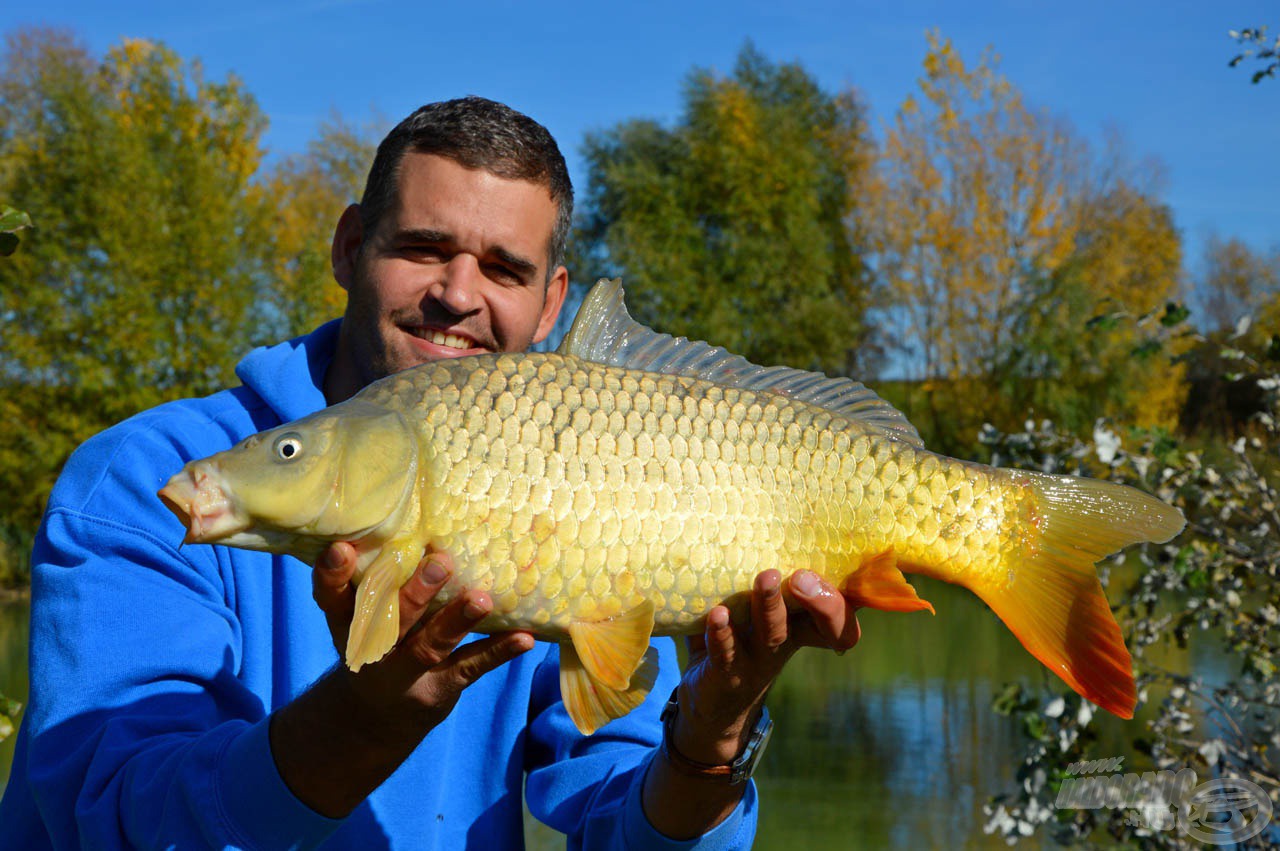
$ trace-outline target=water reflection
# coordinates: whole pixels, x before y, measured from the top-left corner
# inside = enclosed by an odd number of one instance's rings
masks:
[[[938,615],[862,612],[863,642],[846,656],[807,650],[794,658],[769,700],[776,721],[775,734],[757,775],[763,800],[757,848],[817,847],[834,849],[951,847],[1006,848],[1001,840],[982,834],[982,805],[989,797],[1014,788],[1021,743],[1010,723],[988,708],[996,692],[1011,679],[1035,685],[1050,677],[985,606],[965,590],[917,579],[921,595],[934,602]],[[0,604],[0,690],[25,703],[28,690],[25,648],[29,616],[26,604]],[[1122,744],[1140,721],[1126,722],[1098,713],[1099,755],[1129,755]],[[531,824],[526,834],[531,849],[563,848],[563,840],[541,825]],[[1187,670],[1187,656],[1171,650],[1158,661],[1168,669]],[[7,780],[13,739],[0,745],[0,781]]]

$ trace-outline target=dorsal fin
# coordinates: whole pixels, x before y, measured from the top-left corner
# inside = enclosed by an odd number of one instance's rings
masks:
[[[899,411],[862,384],[847,378],[830,378],[822,374],[779,366],[762,368],[721,347],[657,332],[636,322],[625,309],[621,279],[601,280],[588,292],[570,330],[559,348],[559,353],[613,366],[698,378],[738,388],[786,395],[882,430],[887,435],[919,447],[924,446],[916,430]]]

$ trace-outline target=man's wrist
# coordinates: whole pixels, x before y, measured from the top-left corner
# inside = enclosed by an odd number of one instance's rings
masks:
[[[772,728],[762,696],[751,704],[746,711],[723,718],[712,718],[698,714],[686,690],[679,686],[673,692],[663,713],[663,754],[671,765],[684,774],[711,778],[722,777],[738,784],[748,778]]]

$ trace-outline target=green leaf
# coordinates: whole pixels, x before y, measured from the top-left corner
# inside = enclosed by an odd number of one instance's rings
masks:
[[[1157,353],[1162,349],[1163,345],[1161,341],[1152,339],[1144,341],[1132,349],[1132,354],[1137,358],[1142,359],[1146,359]]]
[[[1085,323],[1085,328],[1089,329],[1106,330],[1110,330],[1118,327],[1122,314],[1118,313],[1110,313],[1108,314],[1101,314],[1093,317]]]
[[[1002,690],[993,701],[992,706],[994,711],[1002,715],[1008,716],[1034,707],[1035,701],[1025,694],[1021,684],[1015,682],[1006,684]]]
[[[1266,359],[1272,361],[1280,361],[1280,335],[1273,334],[1270,339],[1268,347],[1265,356]]]
[[[1042,715],[1032,712],[1025,712],[1022,717],[1022,722],[1025,733],[1032,738],[1041,741],[1045,741],[1049,738],[1047,723]]]
[[[23,228],[29,228],[33,226],[30,216],[26,212],[4,205],[0,205],[0,232],[11,233]]]
[[[0,742],[4,740],[14,733],[14,720],[22,708],[21,704],[0,693]]]
[[[1166,306],[1165,311],[1160,320],[1161,324],[1166,327],[1172,327],[1182,323],[1190,316],[1190,310],[1183,305],[1175,302],[1169,302]]]
[[[1259,676],[1263,681],[1267,681],[1271,679],[1275,676],[1277,669],[1276,665],[1271,659],[1261,653],[1256,653],[1251,655],[1247,661],[1247,668]]]

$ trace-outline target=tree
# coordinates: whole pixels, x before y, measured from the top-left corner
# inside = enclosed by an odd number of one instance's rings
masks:
[[[164,398],[208,392],[231,381],[231,367],[249,344],[266,337],[259,308],[265,287],[258,238],[267,217],[250,188],[261,157],[260,135],[266,123],[253,99],[235,78],[208,82],[197,62],[183,62],[170,50],[146,41],[127,40],[98,60],[66,33],[35,29],[8,35],[0,65],[0,197],[20,200],[40,226],[25,235],[22,248],[0,266],[0,430],[14,437],[0,446],[0,518],[20,542],[32,533],[57,470],[73,447],[104,426]]]
[[[976,65],[968,65],[949,41],[931,32],[919,94],[907,98],[887,132],[879,164],[873,234],[876,270],[890,303],[879,315],[888,339],[896,342],[901,365],[920,391],[906,400],[907,412],[934,448],[965,453],[983,421],[1007,426],[1027,416],[1026,403],[1036,402],[1036,415],[1057,417],[1064,407],[1085,403],[1089,387],[1111,384],[1122,374],[1138,383],[1118,389],[1141,398],[1146,381],[1120,363],[1141,341],[1094,333],[1097,351],[1080,352],[1080,331],[1099,312],[1149,315],[1177,290],[1181,247],[1168,210],[1141,188],[1141,176],[1115,152],[1096,165],[1086,145],[1050,116],[1030,108],[1016,89],[998,73],[996,58],[988,52]],[[1160,404],[1167,416],[1181,385],[1175,378],[1173,398]],[[1080,373],[1081,355],[1089,355],[1088,369]],[[1142,406],[1119,405],[1129,412]]]
[[[1229,31],[1229,36],[1237,42],[1241,51],[1228,62],[1229,67],[1235,67],[1252,56],[1261,65],[1251,76],[1251,83],[1256,84],[1268,77],[1275,77],[1280,69],[1280,35],[1270,42],[1267,37],[1267,26],[1248,28],[1238,31]]]
[[[741,51],[731,77],[696,69],[685,84],[683,116],[670,129],[650,120],[632,120],[588,136],[583,148],[589,174],[583,214],[576,236],[575,269],[590,275],[622,275],[638,317],[669,332],[712,341],[759,362],[845,372],[856,358],[869,289],[858,197],[870,166],[872,149],[861,104],[851,90],[829,95],[797,64],[773,64],[749,44]]]
[[[344,292],[334,282],[330,261],[330,245],[339,212],[348,204],[358,202],[376,147],[378,121],[371,121],[362,126],[352,125],[336,114],[321,125],[318,136],[309,142],[305,152],[286,157],[262,180],[259,190],[275,213],[268,228],[265,275],[272,281],[273,305],[290,335],[305,333],[323,321],[341,314],[345,304]]]
[[[1205,243],[1204,268],[1199,288],[1206,331],[1210,333],[1234,332],[1242,318],[1259,314],[1280,296],[1280,251],[1275,251],[1268,257],[1254,251],[1244,242],[1235,238],[1225,240],[1214,233]]]
[[[1047,428],[1007,435],[989,431],[985,438],[1004,463],[1056,472],[1104,477],[1148,490],[1181,509],[1188,521],[1185,533],[1163,545],[1144,545],[1110,575],[1109,589],[1119,589],[1117,614],[1131,651],[1140,699],[1137,719],[1121,728],[1122,745],[1095,720],[1092,705],[1054,686],[1046,692],[1010,683],[996,709],[1015,718],[1026,737],[1026,756],[1017,773],[1017,787],[987,803],[987,832],[1001,832],[1010,843],[1041,830],[1059,845],[1184,849],[1215,841],[1244,849],[1275,848],[1275,833],[1265,831],[1267,817],[1280,803],[1280,632],[1280,516],[1273,469],[1280,442],[1280,383],[1275,361],[1256,361],[1243,357],[1263,400],[1248,437],[1240,436],[1228,446],[1195,450],[1164,433],[1134,429],[1128,439],[1099,428],[1090,442]],[[1213,810],[1205,790],[1179,798],[1149,783],[1155,772],[1189,771],[1197,777],[1189,786],[1215,781],[1225,786],[1221,800],[1236,808]],[[1118,756],[1117,746],[1134,760],[1088,781],[1103,792],[1090,806],[1071,790],[1094,759]],[[1191,643],[1210,664],[1194,666],[1186,675],[1170,669],[1167,657],[1175,646],[1184,652]]]
[[[9,256],[16,250],[19,240],[17,233],[21,230],[32,226],[29,214],[0,203],[0,255]],[[14,721],[23,707],[0,691],[0,743],[14,733]],[[7,542],[0,538],[0,556],[7,556]]]
[[[236,80],[205,82],[199,63],[184,63],[168,49],[143,41],[126,41],[98,63],[65,35],[35,29],[9,37],[0,82],[0,194],[20,198],[43,226],[32,234],[24,251],[0,268],[0,307],[8,323],[0,364],[6,379],[48,385],[94,387],[120,394],[168,390],[199,391],[230,377],[228,364],[254,333],[253,311],[259,292],[251,238],[262,212],[248,201],[249,182],[261,157],[259,137],[265,123],[254,101]]]

